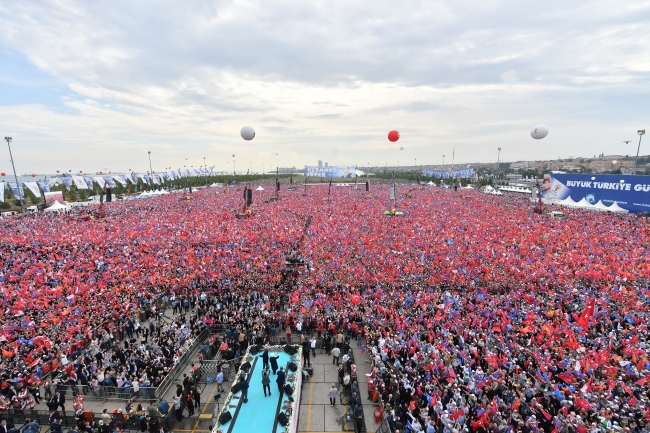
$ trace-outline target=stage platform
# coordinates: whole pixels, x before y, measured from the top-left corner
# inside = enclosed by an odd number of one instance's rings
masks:
[[[286,392],[279,393],[276,381],[277,377],[271,371],[271,397],[265,397],[263,392],[262,381],[263,360],[261,351],[254,355],[250,355],[250,347],[245,354],[243,364],[250,363],[250,369],[247,374],[240,368],[225,402],[212,433],[243,433],[258,432],[281,433],[293,433],[297,431],[302,378],[301,347],[297,345],[292,347],[297,351],[291,356],[284,350],[284,346],[270,346],[269,355],[278,355],[278,367],[283,367],[287,376],[284,384],[291,385],[293,392],[290,399]],[[249,383],[248,402],[244,403],[241,398],[241,391],[234,392],[236,385],[245,375]],[[278,419],[280,413],[286,413],[288,420],[287,426],[283,426]],[[231,419],[223,424],[219,421],[227,411],[230,415]],[[288,367],[290,363],[295,363],[297,371],[290,371]]]

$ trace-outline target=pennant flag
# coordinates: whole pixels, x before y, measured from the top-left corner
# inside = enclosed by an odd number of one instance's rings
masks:
[[[36,197],[40,197],[42,196],[39,188],[36,182],[24,182],[24,186],[28,188]]]
[[[75,175],[71,176],[73,184],[79,189],[89,189],[89,188],[84,179],[83,176]]]

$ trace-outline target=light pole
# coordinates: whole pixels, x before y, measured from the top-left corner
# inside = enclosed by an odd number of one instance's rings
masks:
[[[6,142],[7,141],[13,170],[16,184],[18,192],[20,204],[21,206],[21,213],[24,213],[24,207],[22,194],[19,183],[18,182],[14,161],[12,155],[10,144],[12,140],[12,137],[5,137]]]
[[[500,161],[500,153],[501,149],[499,146],[498,151],[498,157],[497,166],[497,170],[499,169]]]
[[[148,151],[148,154],[150,166],[150,177],[151,187],[153,191],[153,173],[151,159],[151,151]]]
[[[206,163],[206,157],[204,157],[204,162],[205,178],[205,185],[207,189],[207,175],[208,173]]]
[[[639,141],[637,152],[635,163],[635,174],[636,174],[638,166],[638,162],[640,147],[642,137],[645,133],[645,129],[641,130],[639,130],[637,131],[639,135],[640,136]]]
[[[445,160],[445,155],[444,154],[442,155],[443,159],[443,169],[445,165],[444,158]]]

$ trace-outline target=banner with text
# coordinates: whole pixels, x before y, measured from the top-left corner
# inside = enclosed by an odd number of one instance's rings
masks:
[[[305,176],[308,177],[340,178],[353,178],[362,174],[362,173],[357,170],[355,166],[330,166],[326,167],[310,166],[305,166]]]
[[[650,211],[650,176],[622,175],[576,174],[545,174],[542,186],[542,198],[562,200],[568,197],[577,202],[584,199],[591,204],[595,204],[600,201],[608,206],[615,202],[622,208],[634,212],[643,212]]]

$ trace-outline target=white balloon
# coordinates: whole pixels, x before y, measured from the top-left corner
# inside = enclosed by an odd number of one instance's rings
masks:
[[[534,127],[531,131],[531,137],[535,139],[541,139],[545,138],[548,134],[549,133],[549,129],[546,125],[542,124],[539,124]]]
[[[244,126],[241,130],[241,134],[242,138],[249,141],[252,140],[255,136],[255,132],[253,128],[249,126]]]
[[[404,149],[403,145],[401,148],[400,146],[400,150],[404,150]]]

